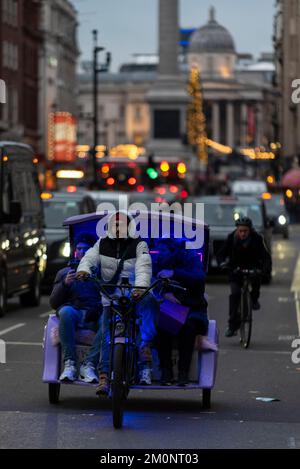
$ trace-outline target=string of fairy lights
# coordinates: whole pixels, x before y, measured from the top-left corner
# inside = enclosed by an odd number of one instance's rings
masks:
[[[208,147],[222,154],[229,155],[233,153],[233,148],[212,140],[207,137],[206,126],[206,119],[204,109],[204,102],[203,91],[200,72],[197,67],[191,67],[187,90],[191,98],[191,102],[189,103],[187,115],[187,133],[188,143],[196,148],[196,152],[198,159],[206,165],[208,161]],[[267,151],[264,147],[246,148],[240,150],[241,154],[251,159],[272,160],[276,158],[275,152],[281,148],[280,143],[271,143],[270,147],[272,151]]]

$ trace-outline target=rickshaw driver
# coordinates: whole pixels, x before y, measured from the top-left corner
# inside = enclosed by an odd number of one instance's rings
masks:
[[[136,226],[132,217],[126,212],[118,211],[110,217],[108,223],[108,236],[102,238],[88,251],[78,267],[76,278],[82,280],[88,279],[93,267],[100,267],[100,271],[103,282],[116,284],[122,276],[128,277],[131,284],[147,288],[151,285],[152,267],[152,262],[147,243],[140,238],[136,236]],[[141,341],[139,348],[140,362],[140,385],[151,385],[151,378],[152,356],[151,347],[157,331],[156,326],[159,310],[158,305],[153,295],[149,294],[137,304],[137,312],[141,319],[140,329]],[[109,378],[108,380],[110,349],[110,309],[108,300],[103,294],[102,299],[104,309],[101,322],[101,327],[96,336],[90,352],[101,347],[99,370],[99,385],[96,392],[99,396],[108,394],[109,390]],[[134,298],[139,298],[143,290],[134,289],[132,294]],[[118,278],[115,278],[119,269]]]
[[[93,246],[96,241],[95,237],[87,233],[82,233],[75,241],[74,262],[70,263],[68,267],[60,270],[57,274],[54,283],[53,291],[50,296],[50,304],[53,309],[57,310],[57,314],[59,318],[59,333],[64,359],[64,369],[59,379],[62,381],[75,381],[77,378],[75,333],[77,328],[85,328],[97,331],[99,324],[99,318],[102,312],[101,296],[94,282],[87,282],[84,286],[76,280],[76,271],[72,264],[76,264],[76,269],[79,263],[89,249]],[[99,351],[95,350],[89,357],[89,361],[81,365],[80,370],[80,376],[82,380],[89,383],[98,382],[98,378],[95,372],[99,359]]]
[[[272,269],[272,258],[265,244],[264,239],[254,228],[251,218],[245,217],[241,217],[236,222],[236,229],[228,237],[222,248],[217,254],[217,259],[220,267],[229,267],[229,278],[231,293],[229,297],[229,316],[228,327],[225,333],[225,337],[232,337],[236,335],[240,326],[239,307],[242,284],[242,277],[237,271],[238,268],[243,269],[258,269],[269,276]],[[251,281],[252,285],[252,290],[251,294],[253,310],[260,310],[259,296],[260,296],[261,275],[257,274]]]

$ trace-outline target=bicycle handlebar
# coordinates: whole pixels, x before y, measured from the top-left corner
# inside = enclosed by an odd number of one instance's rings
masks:
[[[259,269],[245,269],[237,268],[233,271],[234,275],[235,273],[239,273],[243,275],[250,276],[258,275],[262,274],[262,271]]]
[[[186,288],[182,287],[178,282],[172,281],[167,278],[158,278],[153,284],[148,287],[140,286],[134,286],[128,283],[114,284],[104,284],[97,278],[91,275],[89,275],[86,280],[91,279],[96,282],[99,287],[100,291],[110,300],[116,299],[113,295],[109,294],[106,290],[106,288],[111,288],[127,290],[146,290],[139,297],[135,299],[136,302],[141,300],[152,290],[156,288],[159,284],[163,284],[163,288],[169,286],[174,289],[177,289],[182,291],[186,291]]]

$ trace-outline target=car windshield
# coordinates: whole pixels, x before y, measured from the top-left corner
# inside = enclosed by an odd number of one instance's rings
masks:
[[[79,214],[79,209],[77,201],[45,201],[44,206],[45,220],[46,228],[61,228],[65,219]]]
[[[275,216],[279,214],[285,213],[285,209],[284,200],[282,197],[272,197],[271,199],[267,200],[265,200],[266,207],[268,215],[273,215]]]
[[[255,226],[259,227],[263,226],[262,211],[260,205],[256,204],[251,204],[247,205],[243,204],[215,204],[205,203],[204,214],[205,223],[211,226],[222,227],[227,227],[234,226],[236,220],[242,217],[249,217],[252,221]]]

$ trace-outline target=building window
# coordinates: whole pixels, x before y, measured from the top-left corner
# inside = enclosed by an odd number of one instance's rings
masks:
[[[135,106],[134,119],[134,121],[138,123],[139,122],[141,122],[142,118],[141,106],[137,105],[139,106]]]
[[[18,4],[17,0],[2,0],[2,13],[3,23],[5,23],[11,26],[17,27],[18,25]]]
[[[214,66],[214,58],[212,56],[208,56],[207,59],[207,70],[209,75],[212,75],[213,74]]]
[[[15,44],[10,43],[6,41],[3,41],[2,46],[3,67],[11,69],[17,71],[18,69],[18,46]]]
[[[7,23],[7,14],[8,6],[7,8],[8,0],[2,0],[2,21],[3,23]]]
[[[18,90],[14,88],[12,91],[11,102],[11,112],[12,122],[14,125],[18,124],[18,115],[19,111],[18,106]]]
[[[180,138],[180,110],[154,110],[154,139],[176,139]]]
[[[8,45],[7,41],[3,41],[2,44],[2,53],[3,67],[7,68],[8,66]]]
[[[120,117],[122,120],[125,116],[125,107],[126,106],[122,105],[120,107]]]

